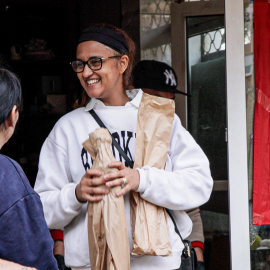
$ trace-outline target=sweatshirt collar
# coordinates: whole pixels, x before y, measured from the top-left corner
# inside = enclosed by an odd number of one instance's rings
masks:
[[[131,101],[127,102],[123,107],[132,106],[139,108],[139,105],[142,97],[143,91],[140,89],[134,89],[130,90],[126,90],[126,92]],[[95,98],[91,98],[89,103],[86,106],[85,111],[89,111],[94,108],[101,107],[108,107],[100,100]]]

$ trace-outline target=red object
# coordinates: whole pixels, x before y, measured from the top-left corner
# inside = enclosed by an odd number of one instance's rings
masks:
[[[204,244],[202,242],[196,241],[194,241],[191,243],[193,248],[195,247],[199,247],[200,248],[204,251]]]
[[[50,231],[51,235],[51,236],[54,241],[58,240],[62,240],[63,242],[64,234],[63,236],[63,231],[61,230],[52,230]]]
[[[270,114],[269,116],[270,110],[270,3],[266,0],[254,0],[254,51],[255,73],[255,80],[256,96],[254,118],[254,154],[253,187],[253,224],[258,225],[270,225]]]

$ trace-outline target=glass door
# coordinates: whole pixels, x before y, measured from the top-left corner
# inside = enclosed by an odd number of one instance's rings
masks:
[[[215,269],[225,270],[230,268],[230,237],[228,191],[227,137],[226,98],[226,47],[224,13],[224,1],[210,1],[207,4],[203,1],[175,4],[172,7],[172,63],[174,68],[180,71],[180,75],[182,88],[191,95],[185,99],[176,101],[177,106],[181,101],[186,110],[179,111],[181,120],[186,119],[186,127],[194,138],[204,151],[210,162],[211,173],[214,180],[214,189],[208,202],[204,205],[200,207],[203,224],[205,241],[205,253],[204,253],[206,269],[214,270]]]
[[[244,26],[243,3],[231,0],[185,1],[174,3],[171,8],[172,18],[171,32],[172,42],[172,65],[176,71],[181,85],[191,96],[186,98],[180,97],[176,102],[181,105],[178,113],[181,119],[186,119],[185,125],[204,150],[210,160],[212,173],[214,180],[214,187],[210,200],[201,209],[206,243],[209,242],[209,259],[208,270],[225,269],[250,270],[249,229],[248,206],[247,144],[246,137],[246,106],[245,85],[244,40],[243,30]]]

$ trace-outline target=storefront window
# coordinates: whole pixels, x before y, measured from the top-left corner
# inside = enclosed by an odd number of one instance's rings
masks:
[[[171,23],[170,6],[173,0],[140,0],[140,20],[141,58],[143,60],[155,60],[164,62],[171,65]]]

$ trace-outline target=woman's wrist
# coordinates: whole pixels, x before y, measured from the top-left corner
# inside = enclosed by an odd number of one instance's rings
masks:
[[[75,194],[76,198],[78,201],[78,202],[82,203],[86,203],[87,201],[82,198],[81,189],[81,183],[80,183],[76,186],[75,190]]]

